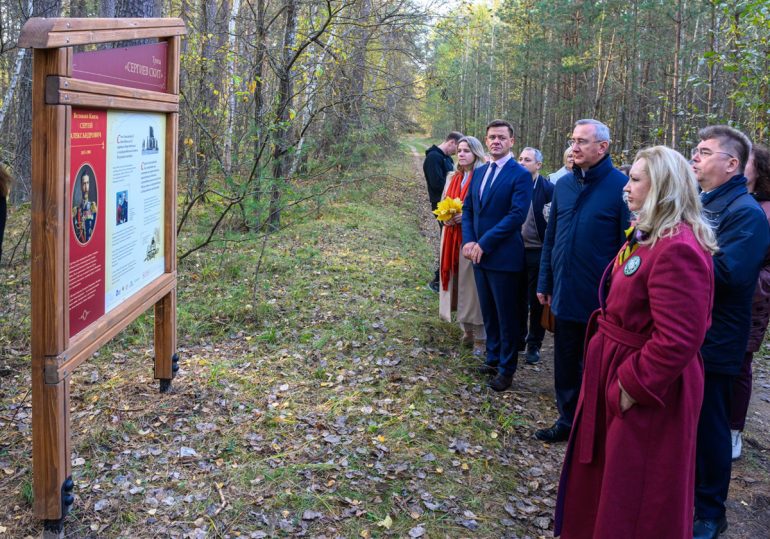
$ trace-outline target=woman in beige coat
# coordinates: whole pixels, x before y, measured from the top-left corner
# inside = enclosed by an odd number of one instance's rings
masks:
[[[456,319],[464,333],[462,343],[473,348],[474,355],[481,356],[485,354],[486,337],[471,262],[460,255],[462,240],[462,214],[456,214],[446,222],[442,230],[440,262],[440,291],[439,314],[441,319],[451,322],[453,310],[457,312]],[[458,142],[458,170],[448,175],[442,198],[450,197],[464,199],[471,181],[474,170],[485,163],[485,156],[482,145],[478,139],[467,135]]]

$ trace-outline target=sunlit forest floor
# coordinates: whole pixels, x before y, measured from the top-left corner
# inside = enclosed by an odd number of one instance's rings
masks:
[[[152,377],[151,316],[141,318],[72,376],[72,468],[77,499],[67,522],[67,538],[155,537],[549,537],[563,446],[545,446],[531,435],[554,419],[550,336],[540,366],[521,365],[511,391],[495,395],[475,371],[477,360],[459,345],[460,330],[437,319],[437,296],[425,287],[433,272],[436,227],[429,210],[420,166],[427,139],[410,138],[398,152],[360,172],[363,180],[329,200],[270,240],[259,274],[255,276],[260,245],[248,236],[199,251],[180,264],[179,311],[179,347],[181,371],[170,394],[160,394]],[[0,270],[0,537],[37,536],[42,527],[32,514],[29,345],[29,266],[17,256],[13,265]],[[742,458],[735,466],[730,505],[730,529],[724,537],[745,539],[770,536],[770,382],[768,360],[761,356],[755,367],[755,391]],[[7,250],[17,242],[28,220],[27,208],[13,212]],[[183,247],[195,238],[179,238]]]

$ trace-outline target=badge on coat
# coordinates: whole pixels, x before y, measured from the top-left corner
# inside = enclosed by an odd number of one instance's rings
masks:
[[[634,274],[639,268],[641,264],[641,259],[637,254],[629,259],[626,263],[624,267],[623,272],[625,276],[630,276]]]

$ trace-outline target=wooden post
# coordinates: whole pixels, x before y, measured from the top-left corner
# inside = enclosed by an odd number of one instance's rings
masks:
[[[36,128],[32,143],[32,265],[31,278],[32,300],[32,326],[41,330],[32,341],[32,405],[34,500],[35,513],[44,520],[58,520],[63,517],[62,490],[70,472],[69,378],[65,378],[54,384],[45,382],[45,369],[57,365],[57,358],[64,350],[68,341],[65,311],[67,283],[65,264],[67,257],[67,229],[65,225],[65,191],[69,185],[66,146],[68,107],[64,105],[45,105],[45,85],[49,75],[68,76],[71,69],[72,49],[35,49],[33,59],[33,124]]]
[[[155,305],[155,378],[160,380],[160,388],[163,393],[170,388],[170,383],[178,369],[178,357],[175,353],[176,349],[176,287]],[[165,211],[166,215],[164,232],[165,252],[165,272],[170,273],[176,272],[176,204],[177,182],[177,159],[166,159],[165,166]],[[179,67],[181,40],[179,36],[168,37],[167,62],[168,69],[167,80],[167,92],[174,95],[179,94]],[[176,156],[178,151],[178,113],[169,113],[167,117],[166,134],[167,155]]]

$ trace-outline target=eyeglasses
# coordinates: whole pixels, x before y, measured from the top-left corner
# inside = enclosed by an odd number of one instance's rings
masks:
[[[736,158],[731,154],[726,152],[720,151],[714,151],[707,148],[701,148],[695,147],[691,152],[691,157],[694,158],[699,155],[702,158],[707,158],[714,154],[721,154],[726,155],[731,158]]]
[[[603,142],[601,141],[591,141],[583,139],[568,139],[567,142],[568,147],[578,146],[579,147],[585,147],[592,143],[599,142]]]

